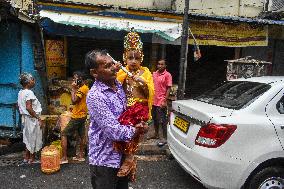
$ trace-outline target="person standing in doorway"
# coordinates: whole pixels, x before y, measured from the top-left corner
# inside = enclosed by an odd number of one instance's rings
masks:
[[[23,89],[20,90],[18,94],[18,105],[22,123],[23,127],[23,141],[26,147],[25,152],[23,163],[38,163],[40,162],[35,160],[35,153],[39,151],[42,147],[42,125],[43,127],[42,121],[40,117],[42,109],[41,105],[39,101],[31,89],[35,86],[35,80],[30,73],[24,73],[20,75],[20,84],[22,85]]]
[[[166,70],[166,59],[162,59],[158,61],[157,66],[157,71],[153,73],[154,86],[155,92],[152,113],[154,124],[154,130],[155,128],[154,135],[149,139],[159,139],[159,129],[161,126],[163,133],[163,139],[157,144],[161,146],[162,146],[166,143],[167,127],[168,118],[167,117],[168,114],[167,109],[167,103],[170,92],[170,91],[172,84],[172,77],[170,73]]]
[[[83,73],[81,72],[74,72],[73,77],[72,89],[71,94],[71,99],[74,106],[73,106],[71,119],[66,127],[62,132],[61,142],[62,148],[62,155],[61,164],[65,164],[68,163],[67,152],[67,137],[73,136],[72,135],[77,131],[80,138],[80,145],[79,155],[74,157],[73,156],[73,160],[78,161],[85,161],[84,154],[84,144],[85,138],[84,140],[85,132],[85,123],[87,116],[87,112],[86,97],[89,90],[88,86],[85,83],[85,77]]]

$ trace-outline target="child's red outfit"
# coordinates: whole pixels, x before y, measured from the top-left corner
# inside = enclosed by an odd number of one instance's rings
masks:
[[[129,125],[133,126],[143,121],[146,122],[149,120],[149,112],[148,103],[146,102],[136,102],[135,104],[131,106],[120,116],[119,121],[122,125]],[[129,142],[115,142],[114,145],[115,150],[122,152],[125,154],[133,154],[137,151],[138,147],[139,139],[140,141],[140,136],[136,137]]]
[[[147,86],[149,92],[148,93],[148,99],[136,97],[133,94],[133,89],[128,90],[130,89],[128,88],[134,88],[134,90],[140,87],[139,85],[132,85],[131,87],[127,86],[131,84],[127,83],[128,77],[126,73],[121,70],[118,72],[117,77],[118,81],[119,81],[123,84],[127,98],[127,110],[120,116],[119,121],[121,124],[126,125],[131,125],[133,126],[143,121],[146,122],[150,119],[151,119],[151,114],[150,114],[152,106],[154,93],[154,85],[152,75],[148,68],[140,66],[142,67],[140,68],[143,72],[143,74],[139,76],[144,80]],[[124,153],[125,154],[134,154],[137,150],[140,136],[127,143],[125,142],[115,142],[114,144],[114,148],[119,151]],[[128,69],[128,67],[125,68]]]

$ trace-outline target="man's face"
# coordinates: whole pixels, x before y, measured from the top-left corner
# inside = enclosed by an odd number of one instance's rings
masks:
[[[158,61],[157,68],[158,72],[159,70],[160,72],[165,70],[166,68],[166,64],[164,60],[159,60],[161,61]]]
[[[97,58],[97,62],[98,66],[95,70],[96,78],[101,81],[106,82],[110,82],[115,80],[116,78],[116,68],[114,62],[113,62],[111,57],[106,55],[98,55]]]
[[[138,71],[136,70],[140,69],[141,64],[142,60],[141,54],[140,52],[135,50],[131,50],[126,53],[127,57],[126,55],[126,64],[127,64],[130,71]]]

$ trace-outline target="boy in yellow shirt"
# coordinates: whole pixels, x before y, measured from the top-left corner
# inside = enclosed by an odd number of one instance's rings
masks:
[[[84,145],[85,127],[85,123],[87,116],[87,112],[86,97],[89,90],[88,86],[84,83],[85,80],[84,75],[80,72],[74,72],[73,77],[72,89],[71,94],[71,99],[74,106],[73,106],[71,119],[67,126],[66,127],[62,132],[61,142],[62,148],[62,157],[61,164],[63,164],[68,163],[67,154],[67,137],[69,137],[73,135],[77,130],[80,138],[80,150],[79,155],[78,157],[74,157],[73,160],[81,161],[85,161],[85,158],[83,157]]]

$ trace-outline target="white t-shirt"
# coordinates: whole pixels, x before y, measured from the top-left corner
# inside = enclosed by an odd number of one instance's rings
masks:
[[[32,100],[32,107],[34,111],[35,111],[37,115],[40,115],[42,110],[40,102],[38,100],[32,91],[28,89],[21,89],[18,94],[18,105],[20,113],[20,114],[29,115],[30,115],[26,108],[26,101],[31,100]]]

